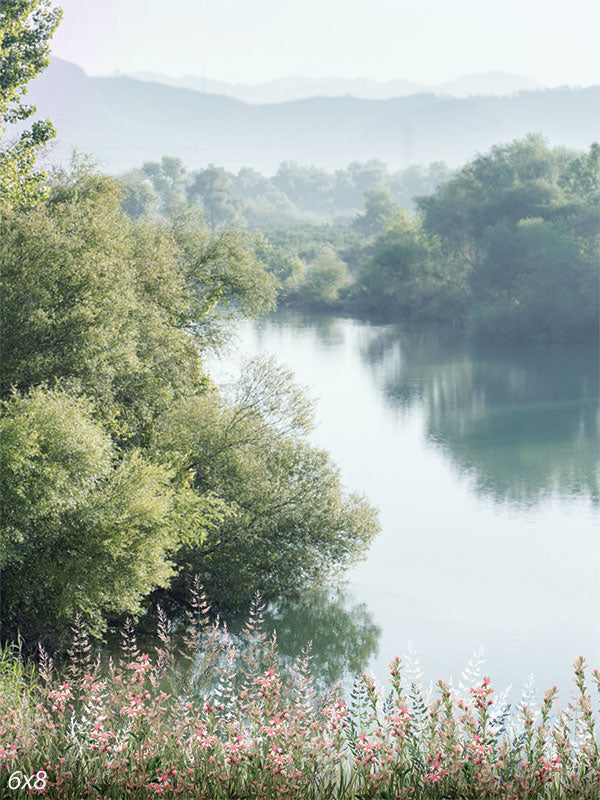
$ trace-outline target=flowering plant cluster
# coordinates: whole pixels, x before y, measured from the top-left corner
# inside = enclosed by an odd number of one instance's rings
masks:
[[[416,682],[409,683],[399,658],[390,665],[391,691],[385,698],[368,675],[359,676],[347,704],[335,688],[320,696],[312,683],[308,650],[284,671],[274,637],[264,633],[260,599],[253,603],[241,646],[218,619],[212,622],[199,587],[195,586],[185,648],[192,656],[185,668],[176,650],[170,623],[159,609],[159,646],[154,656],[139,651],[131,624],[126,624],[119,660],[94,661],[83,624],[77,620],[68,664],[59,674],[43,649],[37,665],[25,663],[14,649],[6,648],[0,657],[0,797],[89,798],[93,800],[160,797],[195,800],[297,798],[364,800],[371,798],[579,798],[600,800],[600,762],[597,712],[586,681],[586,662],[580,657],[574,664],[574,698],[560,708],[555,687],[547,691],[539,707],[523,705],[515,716],[495,693],[488,677],[460,690],[439,680],[434,697],[427,701]],[[591,680],[600,694],[600,673],[594,669]]]

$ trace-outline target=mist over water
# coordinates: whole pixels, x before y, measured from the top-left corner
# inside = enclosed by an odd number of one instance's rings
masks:
[[[314,442],[332,452],[348,489],[364,493],[379,508],[382,528],[366,559],[348,572],[342,594],[334,589],[279,605],[271,614],[283,651],[292,654],[313,638],[315,672],[325,683],[343,678],[345,673],[367,668],[383,681],[392,657],[405,654],[410,640],[419,654],[425,682],[452,676],[456,683],[472,652],[485,644],[484,674],[489,674],[498,690],[514,683],[516,696],[532,672],[540,690],[557,682],[565,700],[570,686],[570,664],[580,653],[597,664],[600,657],[600,631],[596,615],[600,604],[600,543],[598,519],[598,361],[594,346],[521,346],[517,348],[483,348],[465,344],[459,331],[436,326],[383,325],[331,316],[279,312],[260,323],[240,323],[233,351],[209,367],[219,381],[236,374],[234,351],[247,356],[274,354],[317,399]]]

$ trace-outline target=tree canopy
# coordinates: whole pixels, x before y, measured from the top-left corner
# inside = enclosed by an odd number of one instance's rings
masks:
[[[163,220],[132,219],[122,211],[123,188],[119,181],[97,174],[78,162],[71,171],[55,173],[48,195],[31,207],[6,207],[0,214],[0,253],[3,299],[0,315],[2,392],[0,482],[8,503],[2,531],[2,614],[6,636],[18,628],[59,642],[64,623],[80,611],[99,634],[108,618],[143,610],[150,595],[160,590],[175,602],[183,598],[182,586],[200,573],[213,600],[223,605],[245,601],[259,587],[268,597],[286,594],[344,567],[363,550],[377,528],[374,512],[363,499],[345,496],[337,471],[326,454],[308,444],[309,406],[289,374],[272,364],[250,364],[229,398],[217,390],[204,368],[205,353],[224,344],[234,314],[253,316],[272,306],[276,285],[244,232],[229,230],[210,232],[193,206]]]
[[[27,84],[49,64],[49,41],[61,18],[62,12],[59,8],[51,8],[48,0],[3,0],[0,6],[0,139],[5,138],[5,143],[0,149],[0,203],[13,203],[30,204],[43,194],[45,173],[35,169],[35,161],[40,150],[56,133],[48,120],[37,120],[29,129],[21,130],[11,142],[6,143],[6,135],[12,125],[30,118],[36,110],[34,106],[25,104],[23,100]]]
[[[189,488],[174,483],[167,468],[151,460],[135,447],[122,454],[98,418],[89,399],[39,387],[23,395],[15,394],[4,403],[0,424],[0,482],[3,500],[3,523],[1,535],[0,568],[2,575],[2,620],[13,632],[18,626],[22,633],[60,638],[62,624],[82,612],[94,633],[101,632],[104,616],[139,612],[142,598],[158,586],[167,586],[174,569],[171,557],[181,543],[192,544],[181,519],[181,509],[190,505]],[[210,499],[195,497],[195,535],[200,542],[216,507]]]
[[[183,548],[178,557],[184,587],[192,574],[199,574],[213,597],[217,597],[221,605],[234,605],[247,599],[255,587],[269,597],[297,591],[342,569],[363,553],[377,531],[375,512],[362,498],[344,493],[340,477],[328,454],[307,443],[306,438],[312,427],[311,407],[304,393],[294,384],[291,374],[273,362],[259,359],[249,362],[229,394],[216,399],[210,395],[186,399],[162,418],[156,446],[161,454],[170,454],[174,465],[192,475],[193,485],[202,493],[225,499],[229,513],[209,532],[202,547],[197,549]],[[181,453],[189,454],[181,461]]]

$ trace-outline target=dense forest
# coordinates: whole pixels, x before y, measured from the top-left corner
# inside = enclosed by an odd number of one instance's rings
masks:
[[[270,179],[248,168],[233,174],[214,166],[189,174],[178,159],[166,157],[120,177],[126,194],[122,206],[133,219],[169,216],[183,206],[200,208],[212,231],[232,227],[247,229],[257,255],[279,282],[279,304],[306,308],[381,315],[394,319],[436,319],[465,327],[470,336],[499,341],[579,341],[598,335],[598,240],[600,147],[593,143],[586,154],[548,146],[540,135],[532,135],[508,145],[497,146],[452,174],[442,162],[392,173],[380,162],[354,163],[334,173],[287,162]]]

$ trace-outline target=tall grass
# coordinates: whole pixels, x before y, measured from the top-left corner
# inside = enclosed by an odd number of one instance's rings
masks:
[[[158,646],[152,655],[139,650],[132,624],[125,625],[119,658],[103,662],[93,656],[84,625],[77,619],[67,665],[57,670],[42,648],[36,665],[23,661],[18,646],[0,650],[0,798],[39,796],[51,798],[172,798],[262,800],[273,798],[353,798],[571,798],[600,799],[600,760],[597,735],[598,719],[587,682],[585,659],[575,661],[573,697],[560,707],[555,686],[547,691],[538,707],[524,704],[514,714],[505,699],[496,698],[488,677],[454,688],[440,680],[432,697],[423,696],[413,662],[405,674],[399,658],[390,665],[391,690],[385,698],[368,675],[358,677],[347,705],[335,689],[319,695],[313,686],[308,648],[285,673],[281,668],[276,638],[265,633],[260,599],[254,599],[240,645],[217,618],[212,622],[199,586],[193,588],[188,630],[180,647],[163,612],[159,610]],[[600,673],[594,669],[591,683],[600,694]]]

